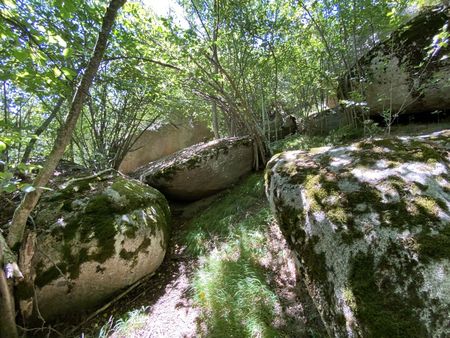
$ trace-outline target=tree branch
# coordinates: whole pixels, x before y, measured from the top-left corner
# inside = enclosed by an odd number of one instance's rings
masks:
[[[153,63],[161,66],[173,69],[178,71],[182,71],[182,69],[177,66],[160,61],[144,57],[132,56],[115,56],[117,57],[104,58],[102,62],[109,62],[117,60],[135,60]]]

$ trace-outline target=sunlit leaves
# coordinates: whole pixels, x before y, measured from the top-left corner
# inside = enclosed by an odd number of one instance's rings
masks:
[[[427,53],[429,57],[435,57],[439,52],[442,48],[446,48],[448,46],[450,37],[450,33],[448,30],[448,23],[447,23],[443,25],[444,26],[440,29],[439,33],[434,36],[431,44],[428,48],[428,49]]]
[[[53,68],[53,72],[55,76],[56,77],[60,77],[60,76],[62,73],[60,69],[56,67]]]
[[[51,44],[56,44],[60,46],[61,47],[65,48],[67,47],[67,43],[66,42],[61,36],[57,35],[50,34],[49,33],[47,42]]]
[[[0,153],[1,153],[6,150],[7,146],[6,145],[3,141],[0,141]]]
[[[20,190],[23,192],[28,193],[36,190],[32,185],[28,184],[24,184],[24,185],[20,187]]]
[[[63,51],[63,55],[65,59],[66,58],[70,57],[73,53],[73,49],[68,47],[69,48],[65,48]]]

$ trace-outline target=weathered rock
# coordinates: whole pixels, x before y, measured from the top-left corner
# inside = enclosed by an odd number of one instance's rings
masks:
[[[421,137],[368,140],[345,147],[327,149],[311,152],[292,151],[278,154],[268,163],[266,175],[266,194],[282,230],[297,255],[299,268],[305,278],[308,290],[320,313],[330,337],[445,337],[449,335],[450,316],[450,130]]]
[[[315,112],[304,118],[302,120],[300,124],[301,125],[300,130],[306,132],[310,135],[326,135],[333,131],[343,127],[348,126],[352,124],[352,110],[339,106],[332,109],[327,109],[320,112]]]
[[[439,47],[440,40],[434,40],[437,35],[441,33],[448,23],[449,17],[449,6],[439,6],[426,10],[392,33],[390,38],[379,44],[360,60],[355,68],[342,79],[338,94],[351,101],[351,92],[362,93],[370,108],[371,114],[379,114],[390,109],[393,114],[430,112],[449,109],[450,105],[450,59],[447,55],[450,51],[450,45],[443,45]]]
[[[38,231],[35,254],[32,259],[32,266],[35,273],[35,291],[39,313],[47,320],[84,311],[98,305],[119,290],[133,283],[157,269],[164,257],[167,245],[170,213],[167,202],[162,194],[136,180],[126,178],[114,171],[108,171],[101,175],[69,181],[65,188],[44,195],[36,212],[35,221]],[[26,307],[27,287],[20,289],[20,296],[24,301],[22,308]],[[32,317],[38,314],[35,306]]]
[[[253,148],[251,139],[247,137],[231,137],[198,144],[180,151],[158,161],[153,162],[137,171],[134,175],[144,182],[156,188],[172,199],[191,201],[199,199],[213,194],[228,187],[240,178],[251,171],[253,163]]]
[[[294,115],[290,115],[285,113],[284,114],[278,113],[273,114],[272,119],[271,119],[265,123],[265,132],[267,137],[272,141],[282,139],[289,135],[294,134],[298,131],[297,124],[297,120]]]
[[[190,123],[184,122],[175,124],[173,123],[165,125],[155,130],[149,130],[144,132],[137,140],[130,151],[125,156],[119,167],[119,171],[127,174],[152,161],[160,159],[182,149],[206,140],[213,139],[213,133],[204,123],[198,122]]]

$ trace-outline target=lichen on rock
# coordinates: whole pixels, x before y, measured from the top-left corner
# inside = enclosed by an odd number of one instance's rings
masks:
[[[170,220],[170,213],[166,199],[160,192],[135,180],[127,178],[114,171],[109,171],[102,174],[72,180],[56,191],[45,193],[35,213],[35,220],[38,233],[37,240],[37,249],[32,262],[36,276],[35,281],[37,303],[41,314],[47,319],[65,315],[68,311],[74,313],[86,310],[97,305],[115,292],[154,271],[163,260],[167,246]]]
[[[440,4],[424,10],[393,32],[388,39],[379,43],[360,59],[356,65],[341,79],[338,92],[344,99],[352,100],[352,93],[361,93],[373,115],[379,114],[392,115],[407,113],[409,114],[428,113],[438,110],[446,110],[450,104],[449,85],[450,64],[446,56],[449,52],[449,45],[437,43],[437,36],[447,30],[449,18],[449,5]]]
[[[253,162],[253,143],[249,137],[229,137],[191,146],[175,153],[160,160],[152,162],[140,168],[133,176],[145,183],[158,189],[171,199],[193,201],[213,194],[228,187],[252,170]]]
[[[450,279],[450,185],[449,150],[450,130],[425,136],[366,140],[349,146],[329,149],[315,154],[297,151],[282,153],[268,163],[266,175],[266,192],[272,209],[298,257],[299,269],[304,272],[310,293],[315,301],[330,336],[341,337],[440,337],[448,334],[450,303],[449,291]]]

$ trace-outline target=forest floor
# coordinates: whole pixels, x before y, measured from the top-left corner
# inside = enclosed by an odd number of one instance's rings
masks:
[[[207,337],[323,337],[325,333],[318,314],[301,280],[296,273],[294,258],[269,210],[264,194],[262,173],[255,173],[241,182],[238,186],[209,200],[185,206],[173,205],[172,209],[175,214],[171,238],[167,255],[156,275],[137,287],[125,297],[77,329],[73,336],[84,337]]]
[[[311,299],[306,290],[301,276],[296,273],[295,259],[271,214],[264,192],[263,172],[250,175],[228,190],[212,198],[188,205],[172,205],[173,225],[169,247],[165,260],[152,278],[147,279],[124,297],[76,329],[66,328],[62,335],[77,337],[236,337],[325,337],[326,333]],[[274,152],[292,149],[309,149],[326,145],[346,143],[346,139],[311,137],[297,135],[274,145]],[[394,129],[393,135],[409,135],[449,128],[449,124],[417,126]]]

